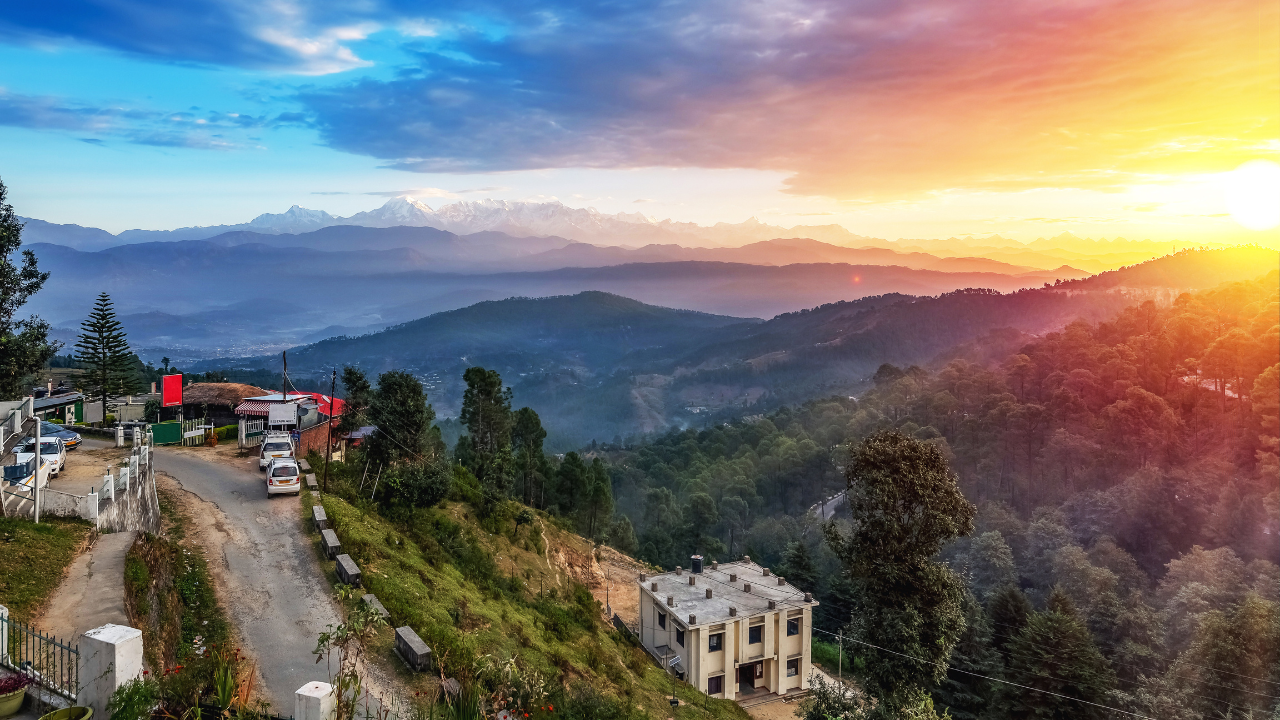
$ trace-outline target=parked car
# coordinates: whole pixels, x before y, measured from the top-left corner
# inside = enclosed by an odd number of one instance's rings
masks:
[[[300,470],[295,460],[290,458],[273,458],[269,463],[266,470],[266,482],[268,495],[283,493],[299,494],[301,489],[300,476]]]
[[[57,437],[63,441],[67,450],[72,450],[79,446],[82,441],[80,434],[74,431],[47,421],[42,421],[40,431],[42,439],[48,437]]]
[[[60,438],[54,437],[47,438],[42,435],[40,444],[42,458],[47,458],[54,462],[53,476],[57,476],[65,468],[67,457],[65,444]],[[34,456],[34,437],[25,437],[15,449],[15,453]]]
[[[271,433],[265,437],[260,449],[259,468],[266,469],[271,460],[279,458],[294,458],[293,442],[288,434]]]

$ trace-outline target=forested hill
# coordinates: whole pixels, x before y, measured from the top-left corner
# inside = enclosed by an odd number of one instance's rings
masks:
[[[1078,321],[1020,344],[991,364],[955,360],[934,369],[883,364],[864,394],[821,399],[701,430],[673,431],[646,444],[601,449],[610,464],[617,509],[631,520],[639,540],[627,539],[641,559],[667,566],[681,564],[693,551],[715,558],[746,554],[821,599],[820,620],[832,631],[848,622],[850,591],[809,507],[845,486],[842,468],[850,446],[889,428],[939,446],[957,474],[965,496],[978,506],[975,532],[944,549],[943,557],[968,585],[966,629],[950,662],[954,670],[935,690],[935,701],[957,718],[1083,717],[1076,702],[1023,693],[973,674],[1037,688],[1069,688],[1074,697],[1145,716],[1186,720],[1270,715],[1274,704],[1280,628],[1280,460],[1280,270],[1261,277],[1182,296],[1169,305],[1140,301],[1102,322]]]
[[[1106,272],[1087,278],[1063,282],[1060,286],[1072,290],[1083,289],[1094,290],[1120,287],[1133,288],[1160,288],[1176,290],[1191,290],[1208,288],[1280,267],[1280,252],[1259,246],[1240,246],[1231,248],[1213,250],[1189,249],[1137,265]]]
[[[410,370],[426,383],[433,404],[443,416],[456,415],[462,398],[461,371],[474,364],[497,370],[510,384],[519,402],[539,412],[558,452],[588,443],[728,420],[825,395],[862,392],[879,364],[924,365],[962,349],[970,359],[982,359],[1016,347],[1027,337],[1058,329],[1079,318],[1093,323],[1110,317],[1137,298],[1168,296],[1174,289],[1151,284],[1160,276],[1149,268],[1190,258],[1241,279],[1257,273],[1240,260],[1254,250],[1246,248],[1173,256],[1118,272],[1118,285],[1096,288],[1072,283],[1004,294],[986,289],[963,290],[930,297],[887,294],[783,314],[766,322],[662,308],[599,291],[539,299],[513,298],[432,315],[376,334],[331,339],[290,351],[290,369],[299,379],[310,373],[327,375],[331,367],[354,363],[372,374],[395,368]],[[279,357],[234,361],[242,366],[278,368]]]

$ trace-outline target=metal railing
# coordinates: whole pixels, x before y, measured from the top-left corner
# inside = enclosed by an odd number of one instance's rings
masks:
[[[79,691],[78,664],[79,652],[69,642],[40,632],[33,627],[5,616],[0,616],[0,630],[7,639],[7,654],[0,658],[0,663],[28,676],[45,689],[74,702]]]

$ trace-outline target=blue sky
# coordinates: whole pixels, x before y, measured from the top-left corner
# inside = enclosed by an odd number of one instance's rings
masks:
[[[758,217],[782,225],[840,222],[856,232],[895,238],[999,232],[1028,239],[1070,230],[1080,235],[1274,241],[1274,231],[1253,235],[1231,222],[1218,178],[1245,161],[1277,157],[1274,97],[1280,78],[1269,22],[1274,2],[1232,0],[1206,5],[1176,0],[1088,1],[1067,5],[921,0],[804,0],[725,2],[327,2],[199,0],[166,4],[125,0],[52,3],[21,0],[0,9],[0,173],[20,214],[114,230],[239,222],[296,204],[344,215],[373,207],[404,190],[434,205],[462,198],[544,199],[706,223]]]

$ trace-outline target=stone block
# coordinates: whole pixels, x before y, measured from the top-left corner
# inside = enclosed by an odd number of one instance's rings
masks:
[[[76,705],[93,708],[95,716],[107,717],[106,706],[115,690],[141,675],[143,670],[143,643],[141,631],[132,627],[109,624],[87,631],[80,639],[78,647],[77,669],[80,685]]]
[[[431,650],[420,638],[413,629],[407,626],[403,626],[395,629],[395,649],[405,663],[411,668],[417,671],[427,670],[431,656]]]
[[[319,490],[319,485],[314,473],[305,475],[305,480],[307,489],[314,492]]]
[[[294,720],[333,720],[336,714],[336,696],[331,685],[324,682],[315,681],[306,684],[295,692]]]
[[[374,594],[369,593],[362,596],[362,601],[368,605],[381,616],[382,619],[389,620],[390,616],[388,611],[386,609]]]
[[[311,473],[311,467],[306,459],[298,459],[298,465],[301,471],[305,473]]]
[[[313,508],[313,522],[316,530],[321,531],[330,527],[329,521],[323,507],[319,505],[315,505]]]
[[[342,545],[336,534],[333,530],[327,528],[321,531],[321,540],[323,548],[327,558],[332,559],[336,559],[342,552]]]
[[[349,585],[357,586],[361,585],[361,572],[359,568],[352,558],[346,554],[337,555],[335,562],[335,570],[340,582]]]

